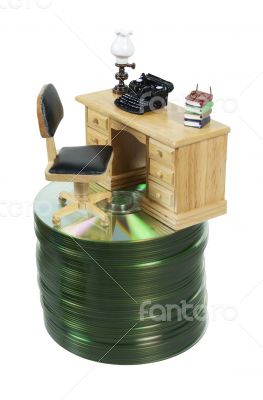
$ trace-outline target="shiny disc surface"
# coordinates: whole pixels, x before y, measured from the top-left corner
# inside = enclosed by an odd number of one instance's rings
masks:
[[[72,183],[51,183],[42,189],[37,196],[34,203],[34,212],[42,222],[49,226],[73,237],[80,238],[87,240],[112,242],[119,241],[138,241],[151,239],[165,236],[174,233],[174,231],[160,222],[140,210],[139,199],[145,188],[145,185],[139,185],[130,190],[120,191],[113,192],[113,204],[112,208],[108,207],[106,203],[100,202],[101,208],[106,210],[110,220],[110,226],[105,228],[101,224],[99,218],[93,216],[86,211],[79,210],[73,214],[62,218],[60,228],[54,228],[52,222],[52,214],[62,207],[58,199],[59,192],[64,191],[74,192]],[[104,190],[97,185],[94,185],[90,187],[92,192]]]
[[[52,215],[60,206],[57,196],[61,190],[72,191],[72,185],[55,183],[47,186],[36,197],[34,208],[35,214],[35,230],[37,238],[37,260],[39,284],[46,328],[53,339],[64,348],[77,355],[95,361],[116,364],[140,364],[158,361],[177,355],[191,347],[202,337],[207,324],[206,311],[207,296],[205,282],[204,253],[208,237],[208,224],[201,224],[176,232],[140,211],[139,196],[144,187],[140,186],[130,191],[131,198],[125,190],[116,194],[108,211],[111,217],[111,225],[106,229],[101,226],[99,220],[81,211],[62,219],[61,227],[55,229],[52,224]],[[107,204],[100,205],[106,209]]]

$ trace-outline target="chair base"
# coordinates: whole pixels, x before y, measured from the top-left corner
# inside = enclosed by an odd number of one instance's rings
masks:
[[[52,221],[54,226],[59,226],[61,222],[61,218],[65,216],[69,215],[81,209],[83,210],[91,211],[92,213],[100,218],[104,226],[109,225],[109,219],[106,213],[95,204],[103,200],[107,200],[110,201],[112,197],[112,192],[103,192],[88,194],[88,183],[74,183],[74,193],[64,192],[60,192],[59,197],[61,204],[65,204],[66,202],[70,202],[52,215]]]

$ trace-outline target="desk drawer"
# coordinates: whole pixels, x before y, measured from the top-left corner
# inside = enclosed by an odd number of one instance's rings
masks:
[[[109,143],[109,139],[103,134],[102,134],[95,130],[89,127],[88,126],[87,137],[87,143],[91,145],[108,145]]]
[[[148,194],[150,198],[154,200],[158,203],[164,206],[169,207],[173,207],[174,205],[174,193],[165,188],[150,180],[149,179],[148,186]]]
[[[150,158],[151,158],[163,164],[164,164],[173,169],[174,168],[175,158],[175,149],[171,148],[160,143],[152,139],[150,139],[149,144],[149,154]]]
[[[109,118],[101,114],[89,109],[88,111],[87,120],[88,125],[95,129],[97,129],[103,133],[104,133],[108,134],[109,128]]]
[[[160,184],[165,183],[171,186],[173,186],[174,182],[174,171],[165,167],[164,165],[157,162],[151,159],[150,160],[150,164],[149,169],[150,175],[154,177],[158,180]]]

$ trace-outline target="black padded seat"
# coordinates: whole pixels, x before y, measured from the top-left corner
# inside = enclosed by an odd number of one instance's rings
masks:
[[[50,173],[59,174],[69,174],[92,175],[99,175],[105,173],[113,150],[112,146],[94,145],[90,146],[65,147],[61,149],[55,160],[53,165],[49,171]]]

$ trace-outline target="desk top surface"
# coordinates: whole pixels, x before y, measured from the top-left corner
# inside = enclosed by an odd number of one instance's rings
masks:
[[[120,109],[114,104],[114,100],[120,96],[113,94],[112,89],[103,91],[80,95],[76,97],[76,100],[92,110],[99,112],[127,126],[136,130],[162,143],[175,148],[226,134],[230,131],[229,127],[213,120],[201,129],[193,128],[184,126],[184,108],[169,102],[167,107],[157,111],[145,113],[144,115],[131,114]]]

